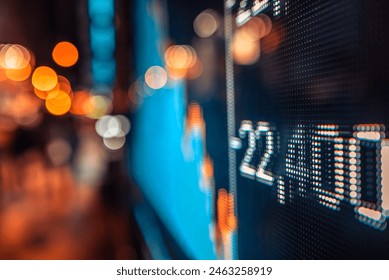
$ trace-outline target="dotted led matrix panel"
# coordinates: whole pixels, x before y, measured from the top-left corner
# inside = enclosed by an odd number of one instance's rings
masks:
[[[250,66],[235,65],[236,137],[242,140],[242,147],[237,150],[237,178],[239,257],[245,259],[255,258],[288,259],[387,259],[389,255],[389,231],[388,227],[389,205],[389,149],[388,145],[389,111],[388,83],[389,41],[389,20],[386,14],[389,10],[387,1],[353,1],[349,0],[333,1],[238,1],[236,11],[236,29],[244,28],[254,18],[265,14],[272,20],[271,32],[259,41],[261,49],[258,61]]]

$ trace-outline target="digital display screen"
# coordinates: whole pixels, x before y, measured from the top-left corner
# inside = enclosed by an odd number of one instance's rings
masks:
[[[235,100],[236,136],[230,140],[230,147],[237,149],[237,177],[239,258],[304,259],[314,258],[349,259],[379,259],[389,257],[389,236],[387,225],[389,214],[389,151],[387,130],[388,126],[388,40],[387,35],[389,23],[383,11],[388,9],[388,4],[383,1],[286,1],[240,1],[240,5],[236,12],[234,40],[238,36],[255,30],[255,23],[271,26],[270,33],[259,39],[257,43],[261,50],[257,62],[250,66],[235,66]],[[263,7],[256,16],[254,7]]]
[[[384,259],[389,257],[389,230],[387,225],[389,214],[389,94],[389,33],[388,2],[384,1],[340,0],[264,0],[220,1],[220,36],[215,38],[194,26],[198,38],[192,40],[198,58],[203,60],[203,76],[211,64],[223,78],[223,86],[215,76],[208,98],[201,96],[207,80],[201,75],[198,83],[171,78],[169,49],[166,40],[168,28],[161,15],[167,15],[166,5],[173,1],[151,1],[136,1],[136,29],[135,46],[137,74],[141,78],[142,103],[135,115],[131,161],[133,176],[160,219],[187,257],[202,259]],[[167,70],[167,81],[158,89],[150,91],[149,70],[161,80],[164,74],[153,65]],[[170,27],[174,34],[186,34],[183,25]],[[176,46],[172,53],[188,49]],[[214,60],[204,61],[205,53]],[[203,17],[210,16],[212,12],[203,12]],[[224,62],[218,64],[218,56]]]

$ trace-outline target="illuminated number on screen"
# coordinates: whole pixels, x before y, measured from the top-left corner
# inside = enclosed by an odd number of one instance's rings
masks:
[[[385,126],[376,124],[362,124],[354,126],[354,141],[355,145],[351,146],[350,154],[355,155],[359,169],[355,171],[350,170],[350,203],[355,206],[354,210],[359,220],[364,223],[375,228],[383,230],[386,226],[387,210],[388,205],[387,196],[387,177],[388,151],[387,140],[385,140]],[[361,159],[363,159],[363,165],[361,166]]]
[[[313,190],[321,205],[322,205],[333,210],[340,210],[340,203],[344,198],[344,179],[345,173],[343,160],[344,154],[343,149],[347,146],[343,144],[344,139],[339,136],[339,129],[338,125],[328,124],[316,126],[311,143],[311,174]]]
[[[307,186],[310,177],[309,170],[307,163],[307,155],[308,151],[307,146],[307,131],[305,125],[299,125],[293,130],[292,137],[288,141],[288,148],[285,157],[285,177],[283,181],[283,185],[286,198],[287,198],[291,201],[295,199],[296,193],[298,196],[305,197],[307,190]],[[279,188],[280,186],[280,179],[278,183]]]
[[[245,153],[244,157],[240,166],[240,171],[242,175],[248,177],[252,179],[255,177],[256,171],[255,167],[251,164],[255,150],[256,150],[256,140],[257,140],[255,132],[253,129],[252,122],[250,121],[243,121],[239,130],[239,134],[240,138],[245,138],[247,134],[248,136],[248,147]]]
[[[248,137],[248,147],[240,166],[241,175],[268,185],[277,185],[277,199],[280,204],[285,204],[287,200],[292,201],[297,196],[309,199],[313,197],[317,199],[320,204],[330,209],[339,211],[344,203],[351,205],[359,221],[382,231],[386,228],[389,215],[389,139],[385,139],[386,134],[384,125],[374,124],[362,124],[354,125],[352,131],[349,127],[340,129],[339,125],[332,124],[314,125],[301,124],[296,126],[287,142],[287,149],[285,155],[285,170],[278,175],[268,171],[273,163],[275,152],[279,152],[280,139],[275,140],[275,128],[271,127],[268,122],[259,121],[255,130],[251,121],[244,120],[241,125],[239,132],[240,138]],[[234,149],[240,149],[241,145],[236,141],[231,144]]]
[[[261,140],[261,139],[265,138],[265,147],[264,152],[260,160],[256,173],[256,177],[258,181],[268,185],[272,185],[274,181],[274,175],[269,171],[264,171],[269,164],[271,158],[274,153],[274,133],[272,129],[270,129],[269,123],[265,122],[258,122],[258,124],[255,132],[257,139]]]
[[[238,12],[237,13],[236,22],[237,26],[241,26],[248,22],[251,18],[252,16],[252,12],[248,0],[241,0],[239,6]]]
[[[248,134],[248,146],[241,164],[240,169],[242,175],[251,179],[257,178],[258,181],[268,185],[272,185],[274,181],[274,177],[271,172],[266,170],[274,153],[274,131],[270,127],[269,123],[265,122],[259,122],[255,130],[253,128],[252,121],[243,121],[239,130],[239,136],[244,139]],[[252,164],[255,151],[257,150],[257,143],[264,144],[263,153],[261,153],[259,162],[257,168]]]
[[[269,6],[269,0],[255,0],[251,9],[252,11],[253,16],[255,16],[262,12],[265,9]]]

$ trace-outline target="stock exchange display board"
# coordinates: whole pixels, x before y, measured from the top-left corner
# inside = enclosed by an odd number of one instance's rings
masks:
[[[389,127],[389,16],[389,2],[381,0],[368,1],[356,0],[266,0],[220,1],[219,36],[197,31],[194,48],[200,60],[202,53],[208,54],[208,60],[202,59],[203,74],[214,77],[207,70],[211,65],[223,74],[222,98],[201,97],[198,89],[205,85],[204,79],[197,85],[187,88],[183,80],[171,81],[168,58],[160,39],[156,47],[151,31],[166,27],[160,22],[162,9],[156,9],[160,16],[152,15],[153,3],[168,4],[175,1],[156,1],[137,2],[143,10],[137,17],[139,34],[137,39],[147,45],[138,44],[138,71],[141,76],[153,65],[168,69],[168,81],[164,87],[150,94],[143,88],[144,104],[140,105],[134,124],[135,133],[132,162],[135,179],[166,227],[189,258],[286,259],[385,259],[389,257],[389,135],[387,131]],[[175,27],[175,34],[186,33],[182,24]],[[223,57],[223,67],[214,57],[218,55]],[[214,13],[207,10],[202,16],[210,18]],[[176,46],[175,53],[189,48]],[[175,20],[192,20],[189,16]],[[147,31],[148,25],[158,27]]]
[[[308,258],[359,259],[380,259],[389,257],[389,234],[386,221],[389,216],[389,170],[388,109],[389,101],[388,40],[389,22],[386,16],[389,6],[387,1],[291,1],[265,1],[243,1],[230,7],[234,20],[234,36],[247,29],[258,19],[272,30],[259,39],[260,56],[254,66],[235,66],[235,108],[229,111],[231,124],[236,130],[230,136],[230,148],[236,149],[236,182],[239,247],[239,258],[269,258],[304,259]]]

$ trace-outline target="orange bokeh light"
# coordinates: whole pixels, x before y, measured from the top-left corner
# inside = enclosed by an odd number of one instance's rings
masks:
[[[55,87],[51,90],[47,91],[42,91],[35,88],[34,89],[34,93],[40,98],[45,100],[47,99],[51,99],[57,96],[60,89],[60,87],[58,83],[57,83]]]
[[[49,91],[53,89],[57,84],[58,83],[58,79],[57,75],[55,71],[49,67],[43,66],[36,68],[32,76],[32,83],[35,88],[41,91]]]
[[[183,45],[173,45],[168,48],[165,53],[165,61],[168,66],[168,67],[176,69],[187,69],[195,65],[197,59],[197,55],[195,51],[191,46]]]
[[[78,60],[79,55],[77,49],[73,44],[69,42],[63,41],[64,42],[59,42],[54,48],[52,54],[53,60],[59,65],[63,67],[70,67],[74,65]]]
[[[0,81],[3,81],[7,80],[6,71],[6,69],[5,69],[0,66]]]
[[[74,95],[70,112],[75,115],[86,115],[88,112],[87,108],[87,104],[89,100],[90,96],[89,92],[85,91],[76,91],[74,94]]]
[[[6,69],[5,72],[6,76],[11,80],[16,81],[23,81],[29,78],[30,75],[32,70],[30,64],[27,64],[26,67],[19,69]]]
[[[71,99],[69,95],[65,92],[61,90],[59,90],[57,95],[54,98],[50,99],[46,99],[45,105],[47,110],[52,114],[57,116],[66,114],[70,109],[71,107]]]
[[[211,160],[209,156],[205,157],[203,165],[203,173],[206,178],[212,178],[214,175],[214,169],[212,160]]]

